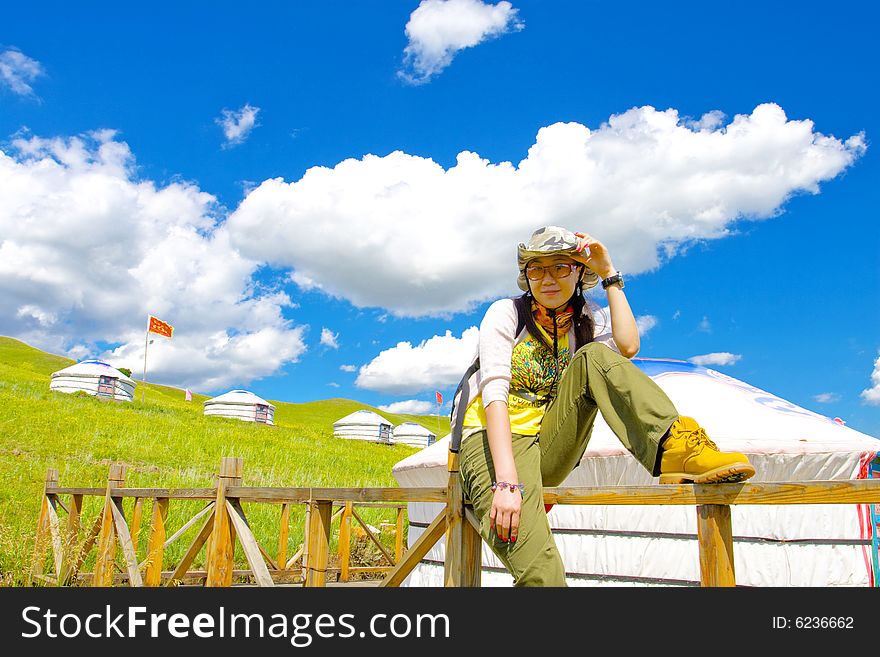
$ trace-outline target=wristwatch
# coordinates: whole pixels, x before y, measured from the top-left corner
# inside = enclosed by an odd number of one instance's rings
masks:
[[[618,271],[617,273],[609,277],[602,280],[601,283],[603,289],[607,289],[609,286],[617,284],[620,289],[623,289],[625,285],[622,274]]]

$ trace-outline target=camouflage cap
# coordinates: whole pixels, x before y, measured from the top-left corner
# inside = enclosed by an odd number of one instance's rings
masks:
[[[517,281],[519,288],[524,291],[528,291],[529,289],[525,274],[525,268],[528,262],[534,258],[553,255],[565,255],[582,264],[586,265],[587,255],[576,250],[580,239],[572,232],[559,226],[546,226],[536,230],[526,244],[520,243],[517,251],[519,275]],[[585,266],[582,276],[583,288],[593,288],[599,281],[599,276]]]

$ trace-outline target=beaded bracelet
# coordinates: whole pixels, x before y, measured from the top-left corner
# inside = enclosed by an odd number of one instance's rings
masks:
[[[501,487],[503,491],[505,487],[509,488],[510,492],[519,491],[524,498],[524,484],[514,484],[502,481],[498,482],[493,482],[491,488],[493,492],[499,487]]]

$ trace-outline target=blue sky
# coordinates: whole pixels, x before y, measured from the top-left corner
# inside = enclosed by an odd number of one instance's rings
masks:
[[[628,297],[642,328],[641,357],[696,361],[872,435],[880,437],[880,229],[878,225],[876,52],[870,46],[878,9],[871,3],[633,3],[448,0],[264,3],[245,9],[239,3],[152,3],[141,8],[108,3],[22,3],[6,8],[0,32],[0,333],[73,358],[100,357],[142,376],[145,320],[150,312],[176,327],[172,341],[156,337],[149,351],[148,380],[212,394],[243,387],[269,399],[298,402],[341,396],[403,411],[436,413],[435,389],[448,401],[475,344],[478,322],[491,300],[515,293],[515,245],[539,226],[553,222],[603,240],[626,278]]]

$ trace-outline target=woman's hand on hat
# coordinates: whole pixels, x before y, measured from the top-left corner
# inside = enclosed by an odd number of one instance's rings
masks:
[[[579,238],[578,251],[587,254],[586,261],[587,266],[602,279],[606,278],[617,272],[617,270],[612,263],[610,256],[606,247],[599,241],[584,233],[576,232],[573,234]]]

